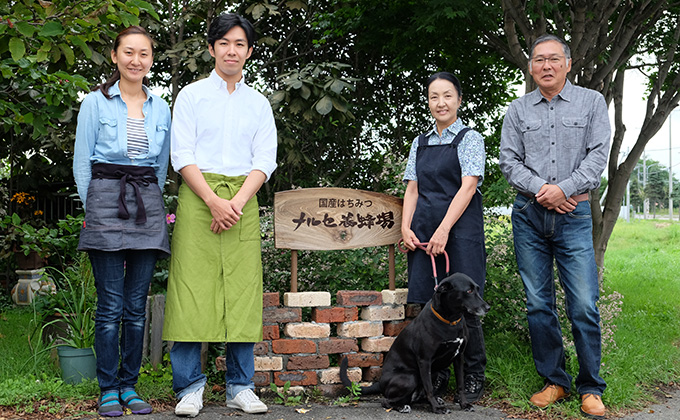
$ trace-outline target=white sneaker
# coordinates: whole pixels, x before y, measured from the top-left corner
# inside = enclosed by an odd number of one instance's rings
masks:
[[[251,389],[248,388],[238,393],[233,399],[226,399],[227,407],[240,409],[245,412],[250,414],[261,413],[267,413],[268,408],[255,394]]]
[[[202,397],[203,398],[204,387],[202,387],[196,391],[186,394],[182,398],[178,403],[175,408],[175,415],[180,416],[196,417],[199,413],[199,412],[203,407]]]

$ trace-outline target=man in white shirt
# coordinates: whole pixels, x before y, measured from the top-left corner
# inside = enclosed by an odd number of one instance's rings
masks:
[[[215,58],[215,67],[209,77],[190,84],[179,93],[174,108],[171,144],[172,167],[181,174],[183,181],[179,192],[176,224],[174,229],[163,338],[174,343],[170,353],[173,369],[173,389],[180,400],[175,409],[176,415],[195,417],[202,407],[202,396],[206,378],[201,371],[200,350],[202,342],[226,342],[226,406],[240,409],[248,413],[263,413],[268,409],[253,392],[254,359],[253,344],[262,340],[262,272],[258,207],[256,193],[276,168],[277,135],[272,110],[267,98],[244,83],[243,68],[253,49],[255,31],[247,20],[235,14],[225,14],[213,19],[208,32],[209,53]]]

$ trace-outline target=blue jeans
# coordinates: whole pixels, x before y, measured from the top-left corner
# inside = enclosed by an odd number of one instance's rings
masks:
[[[134,388],[137,382],[141,365],[147,297],[158,253],[154,250],[93,251],[88,252],[94,275],[98,299],[95,320],[95,350],[97,357],[97,375],[101,392],[116,390],[123,392]]]
[[[170,354],[173,371],[173,389],[178,400],[187,394],[196,391],[205,385],[206,377],[201,371],[201,343],[195,342],[174,342]],[[225,374],[226,390],[226,399],[232,399],[241,391],[247,389],[255,389],[252,380],[255,371],[254,366],[254,343],[229,342],[226,346],[226,364],[227,370]]]
[[[537,371],[548,383],[559,385],[570,391],[572,378],[566,371],[565,355],[560,325],[557,312],[553,266],[557,266],[559,279],[566,296],[566,313],[571,323],[579,366],[579,372],[575,382],[577,392],[581,395],[587,393],[602,395],[606,385],[599,373],[601,357],[601,338],[599,310],[596,303],[599,298],[598,274],[593,251],[591,210],[589,201],[580,202],[572,213],[562,214],[548,210],[534,200],[518,194],[512,210],[512,221],[515,251],[519,272],[523,281],[527,299],[528,321],[534,360]]]

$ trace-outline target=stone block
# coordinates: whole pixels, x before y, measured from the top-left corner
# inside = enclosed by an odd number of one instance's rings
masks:
[[[379,321],[355,321],[353,322],[349,322],[339,323],[337,327],[337,336],[346,338],[361,337],[373,337],[383,335],[383,322]]]
[[[303,322],[301,323],[289,323],[284,326],[284,335],[291,338],[326,338],[330,336],[330,325],[326,323],[321,323]]]
[[[284,305],[291,307],[317,307],[330,306],[331,302],[331,296],[329,292],[288,292],[284,294]]]
[[[362,320],[375,321],[402,320],[405,316],[404,305],[382,305],[380,306],[372,306],[364,307],[361,312],[361,316]]]

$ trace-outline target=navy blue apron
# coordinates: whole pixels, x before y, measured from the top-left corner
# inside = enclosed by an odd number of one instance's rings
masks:
[[[462,179],[457,147],[465,134],[471,128],[466,127],[461,130],[450,144],[436,145],[428,145],[428,136],[424,134],[420,136],[416,157],[416,171],[418,187],[418,197],[416,207],[410,227],[421,242],[428,242],[443,219],[451,202],[461,187]],[[471,200],[467,208],[452,228],[445,248],[450,260],[450,273],[461,272],[471,277],[479,286],[482,295],[486,273],[486,253],[484,245],[482,198],[478,189]],[[425,303],[431,299],[435,287],[431,258],[425,251],[418,249],[408,252],[408,303]],[[446,277],[446,267],[444,255],[439,255],[436,259],[437,277],[440,282]]]

